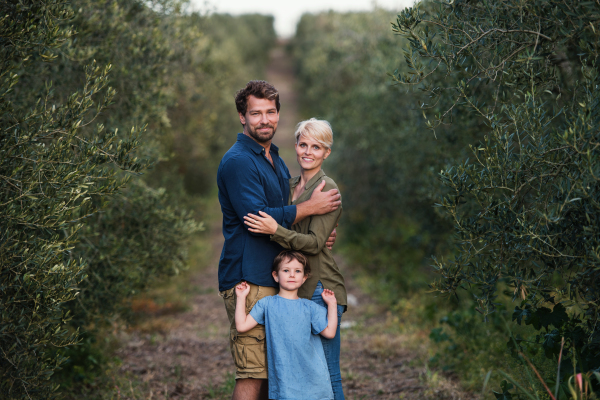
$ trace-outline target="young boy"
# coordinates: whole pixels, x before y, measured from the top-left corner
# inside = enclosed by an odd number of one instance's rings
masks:
[[[256,303],[247,316],[245,312],[249,287],[244,281],[236,287],[237,304],[235,316],[236,330],[241,333],[246,332],[259,324],[265,325],[266,333],[269,391],[269,399],[304,400],[333,400],[333,394],[328,369],[319,334],[330,339],[335,336],[337,327],[337,303],[334,293],[326,288],[321,296],[327,305],[327,310],[313,301],[299,298],[297,292],[310,273],[310,267],[307,259],[302,253],[291,250],[284,250],[274,260],[272,270],[273,277],[280,286],[279,294],[263,298]]]

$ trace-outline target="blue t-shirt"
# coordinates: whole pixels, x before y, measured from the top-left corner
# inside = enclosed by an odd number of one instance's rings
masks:
[[[290,300],[277,295],[266,297],[258,301],[249,314],[260,324],[265,325],[266,335],[268,370],[269,398],[277,400],[333,400],[333,395],[330,377],[319,333],[327,327],[327,309],[307,299]]]

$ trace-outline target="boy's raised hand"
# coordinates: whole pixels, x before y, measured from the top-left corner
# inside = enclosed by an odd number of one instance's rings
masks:
[[[250,291],[250,286],[247,282],[242,282],[235,287],[236,298],[235,319],[235,323],[236,329],[239,333],[243,333],[248,331],[257,325],[257,323],[252,316],[246,313],[246,298]]]
[[[327,319],[328,323],[326,328],[320,333],[324,338],[332,339],[336,336],[338,320],[337,307],[337,301],[333,291],[328,289],[324,289],[322,296],[323,300],[327,305],[328,312],[327,313]]]
[[[241,282],[241,283],[237,285],[235,290],[237,298],[238,297],[242,297],[244,298],[249,294],[250,290],[250,286],[245,282]]]
[[[335,295],[333,291],[328,289],[324,289],[323,294],[322,292],[322,297],[324,301],[327,305],[333,304],[337,304],[337,299],[336,301]]]

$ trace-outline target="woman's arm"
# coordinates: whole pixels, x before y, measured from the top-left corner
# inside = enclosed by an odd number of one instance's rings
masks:
[[[259,212],[260,215],[249,214],[244,217],[244,223],[248,226],[248,230],[255,233],[271,234],[271,240],[277,242],[284,248],[297,250],[311,255],[315,255],[322,251],[330,235],[336,226],[342,211],[341,207],[336,210],[324,215],[312,216],[309,225],[308,234],[299,233],[282,227],[274,219],[264,212]]]
[[[335,228],[341,215],[342,210],[341,207],[336,210],[327,214],[314,216],[311,217],[307,234],[300,233],[283,227],[278,225],[276,231],[271,236],[271,240],[276,242],[284,248],[298,250],[310,255],[315,255],[321,252],[325,246],[328,239],[331,233]]]
[[[259,211],[259,215],[249,214],[244,217],[244,223],[247,225],[250,232],[267,234],[271,235],[271,240],[276,242],[286,249],[298,250],[310,255],[315,255],[321,252],[332,232],[336,227],[342,212],[341,204],[339,208],[327,214],[311,216],[307,234],[299,233],[283,227],[267,214]],[[338,189],[334,183],[327,182],[325,189],[329,190],[334,189]]]
[[[260,215],[247,214],[244,218],[244,222],[248,227],[248,231],[256,233],[262,233],[271,235],[271,240],[280,244],[283,248],[301,251],[307,254],[314,255],[319,254],[325,246],[329,237],[337,225],[342,213],[341,203],[338,209],[326,214],[311,216],[307,233],[303,234],[283,227],[267,214],[260,212]],[[338,189],[332,179],[327,179],[328,181],[324,190]]]

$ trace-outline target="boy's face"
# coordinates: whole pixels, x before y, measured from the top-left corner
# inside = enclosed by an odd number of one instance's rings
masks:
[[[306,281],[307,277],[304,273],[304,268],[302,264],[295,259],[291,259],[283,262],[279,267],[278,271],[272,272],[275,281],[279,283],[281,289],[292,291],[297,290]]]

